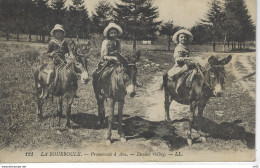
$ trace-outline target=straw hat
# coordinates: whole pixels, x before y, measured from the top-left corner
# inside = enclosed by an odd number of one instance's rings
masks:
[[[175,43],[177,44],[178,42],[178,38],[180,34],[185,34],[187,36],[189,43],[193,40],[193,35],[192,35],[190,31],[189,33],[189,31],[185,29],[180,29],[182,30],[177,31],[173,36],[172,38]]]
[[[51,31],[50,33],[53,37],[54,35],[54,31],[57,30],[63,31],[63,36],[65,33],[65,32],[62,25],[58,24],[57,23]]]
[[[121,36],[123,32],[123,29],[122,31],[121,27],[114,23],[109,23],[109,24],[104,30],[103,34],[106,38],[108,32],[111,28],[115,28],[114,29],[118,30],[118,35]]]

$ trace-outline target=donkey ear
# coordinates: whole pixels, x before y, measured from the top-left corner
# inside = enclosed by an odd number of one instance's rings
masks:
[[[208,63],[211,65],[215,65],[219,62],[218,61],[216,57],[212,55],[212,56],[208,58]]]
[[[225,65],[229,63],[231,61],[232,57],[230,54],[229,56],[219,61],[220,66],[221,65]]]

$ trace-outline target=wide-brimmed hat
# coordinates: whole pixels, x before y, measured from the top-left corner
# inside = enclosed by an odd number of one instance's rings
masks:
[[[104,30],[103,35],[106,37],[109,30],[113,28],[117,30],[118,30],[118,35],[121,36],[123,32],[122,28],[116,24],[114,23],[109,23],[108,25]]]
[[[177,44],[178,42],[178,38],[180,34],[185,34],[187,36],[189,43],[193,40],[193,36],[190,31],[189,31],[185,29],[180,29],[182,30],[177,31],[173,36],[172,38],[175,43]]]
[[[58,30],[63,31],[63,35],[65,35],[65,30],[64,30],[62,25],[58,24],[57,23],[51,31],[50,33],[53,37],[54,35],[54,31]]]

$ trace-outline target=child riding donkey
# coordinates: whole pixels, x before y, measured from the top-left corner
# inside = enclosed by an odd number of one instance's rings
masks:
[[[59,65],[65,63],[65,55],[68,54],[69,54],[69,50],[67,42],[64,40],[65,32],[62,25],[58,24],[56,24],[50,33],[52,37],[52,38],[49,43],[47,52],[46,54],[51,60],[48,65],[48,67],[46,71],[48,72],[47,79],[47,85],[49,85],[46,92],[40,97],[44,98],[47,98],[50,93],[51,90],[52,92],[56,85],[58,77]]]
[[[173,55],[175,60],[175,64],[168,72],[168,76],[170,80],[177,81],[176,88],[175,92],[178,93],[178,89],[181,84],[182,84],[183,80],[177,80],[180,76],[186,72],[191,71],[190,75],[187,77],[186,82],[187,87],[191,87],[191,85],[193,78],[197,72],[196,63],[196,61],[195,60],[190,58],[189,54],[189,50],[187,44],[191,42],[193,38],[192,34],[187,30],[183,29],[182,29],[178,31],[173,35],[173,40],[177,45],[174,51],[174,53]]]
[[[98,67],[94,72],[93,75],[93,82],[95,83],[98,78],[99,78],[100,74],[104,72],[106,68],[107,67],[108,67],[110,63],[119,63],[125,67],[127,66],[128,62],[125,57],[124,58],[121,54],[121,45],[119,39],[118,41],[118,37],[119,37],[122,35],[123,31],[121,27],[114,23],[109,23],[109,25],[104,29],[103,33],[104,37],[106,37],[104,41],[102,42],[101,53],[101,59],[103,59],[99,62]],[[141,85],[137,80],[137,86],[139,86]]]

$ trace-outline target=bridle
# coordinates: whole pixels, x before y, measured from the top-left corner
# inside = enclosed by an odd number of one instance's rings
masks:
[[[64,66],[68,69],[76,76],[77,76],[77,79],[80,75],[80,74],[76,72],[67,65],[67,63],[65,63],[58,55],[57,57],[61,63],[62,64],[58,67]],[[84,69],[85,67],[85,61],[84,63]]]
[[[214,85],[210,76],[209,74],[209,79],[206,78],[203,73],[199,65],[197,64],[195,64],[197,69],[198,69],[199,72],[203,79],[205,84],[207,85],[209,89],[213,90],[213,85]],[[221,67],[222,69],[223,65],[213,65],[210,67]],[[225,74],[223,71],[224,75],[225,77]],[[206,69],[209,70],[209,68]]]
[[[212,86],[211,82],[206,79],[202,71],[201,70],[200,66],[197,64],[195,64],[197,69],[198,69],[198,70],[204,81],[207,86],[212,90]]]

